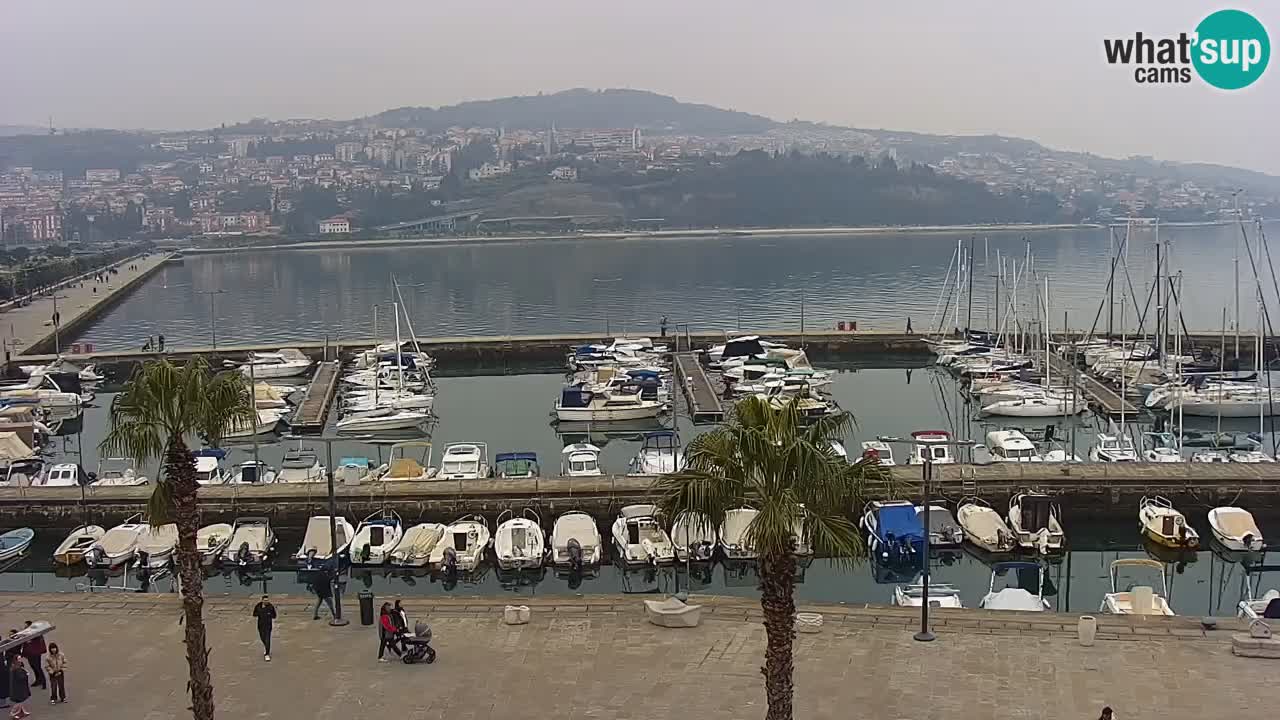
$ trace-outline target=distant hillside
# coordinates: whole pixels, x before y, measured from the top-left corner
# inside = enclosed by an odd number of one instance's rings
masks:
[[[766,117],[701,104],[683,103],[672,97],[645,91],[622,89],[593,90],[574,89],[555,93],[466,102],[438,108],[420,107],[405,107],[382,112],[368,119],[381,125],[442,130],[451,126],[543,129],[553,125],[565,129],[619,127],[638,127],[644,130],[718,135],[761,132],[777,124]]]

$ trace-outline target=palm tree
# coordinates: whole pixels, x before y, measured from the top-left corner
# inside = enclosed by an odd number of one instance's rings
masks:
[[[686,470],[662,478],[657,483],[664,513],[673,518],[684,512],[700,514],[720,528],[727,510],[746,506],[758,511],[745,532],[744,544],[756,550],[767,644],[764,668],[768,720],[791,720],[793,689],[794,591],[797,564],[795,552],[796,529],[801,527],[815,552],[837,558],[853,558],[863,552],[862,536],[849,514],[860,502],[869,481],[888,481],[876,461],[863,460],[850,464],[834,451],[830,441],[844,436],[854,423],[848,412],[826,417],[806,425],[794,401],[778,409],[762,399],[748,398],[738,403],[728,424],[695,438],[686,449]]]
[[[203,578],[196,540],[198,529],[197,481],[194,457],[187,444],[187,437],[196,433],[215,443],[235,424],[253,422],[254,403],[251,391],[240,373],[232,371],[213,375],[203,358],[196,358],[179,367],[166,360],[147,363],[137,370],[123,392],[114,397],[111,409],[111,428],[99,448],[104,454],[129,456],[141,463],[162,459],[162,477],[157,480],[148,504],[149,522],[155,526],[175,521],[178,529],[177,561],[183,605],[190,692],[194,720],[211,720],[214,716],[213,688],[211,680],[203,612]]]

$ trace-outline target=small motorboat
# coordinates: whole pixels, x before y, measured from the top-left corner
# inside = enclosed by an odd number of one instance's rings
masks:
[[[962,546],[964,539],[964,532],[950,510],[944,506],[931,504],[928,510],[928,522],[927,527],[930,547],[943,548],[950,548]],[[924,506],[915,506],[916,515],[921,521],[923,528],[926,514]]]
[[[570,511],[560,516],[554,523],[551,538],[551,561],[554,566],[581,569],[598,565],[602,561],[603,549],[601,537],[594,519],[586,513],[579,511]]]
[[[140,513],[128,518],[122,523],[108,530],[99,541],[90,546],[84,556],[85,561],[91,568],[114,568],[131,561],[135,554],[139,535],[146,526]]]
[[[1006,610],[1042,612],[1049,610],[1049,602],[1043,597],[1044,575],[1039,564],[1032,562],[1003,562],[993,565],[988,592],[979,603],[980,608],[990,610]],[[996,591],[997,578],[1011,579],[1015,581]],[[1035,592],[1029,591],[1027,587],[1033,588]]]
[[[232,525],[227,523],[214,523],[200,528],[197,533],[196,547],[201,557],[202,565],[208,566],[214,564],[223,554],[231,541],[233,530]]]
[[[1280,620],[1280,590],[1271,589],[1258,598],[1254,599],[1249,583],[1245,583],[1247,596],[1238,605],[1238,617],[1249,620],[1261,619]]]
[[[351,565],[377,566],[386,562],[390,554],[402,539],[403,528],[400,516],[392,510],[384,509],[368,516],[358,526],[351,543]]]
[[[862,457],[867,460],[874,460],[883,466],[896,466],[891,446],[884,442],[876,440],[877,441],[865,441],[860,444],[863,450]]]
[[[429,564],[446,572],[470,572],[479,566],[490,543],[491,534],[484,518],[478,515],[461,517],[446,527],[445,536],[432,550]]]
[[[428,441],[408,441],[392,445],[388,470],[378,478],[383,481],[423,481],[435,479],[438,475],[438,469],[430,464],[434,446]],[[408,454],[411,449],[420,449],[421,453],[415,453],[418,457],[413,457]]]
[[[911,435],[916,441],[913,455],[909,459],[908,463],[914,465],[924,464],[928,460],[935,464],[951,464],[955,463],[951,445],[952,435],[944,430],[913,431]]]
[[[861,523],[868,536],[867,541],[869,551],[879,565],[898,566],[918,564],[923,554],[925,538],[922,524],[914,505],[908,501],[872,501],[865,506]]]
[[[1208,514],[1208,520],[1213,537],[1225,548],[1232,551],[1247,552],[1260,552],[1264,546],[1263,536],[1251,513],[1239,507],[1222,506],[1211,509]]]
[[[719,534],[719,546],[727,560],[751,560],[756,558],[756,553],[747,540],[748,533],[752,523],[759,514],[757,510],[750,508],[739,508],[726,510],[724,521],[721,526]]]
[[[276,472],[267,462],[249,460],[235,465],[228,475],[227,483],[235,485],[261,485],[274,483],[276,479]]]
[[[342,457],[334,471],[334,482],[344,485],[357,485],[374,480],[381,476],[388,468],[384,466],[378,466],[371,459],[364,457],[351,456]]]
[[[967,540],[982,550],[993,553],[1004,553],[1013,551],[1017,544],[1016,538],[999,514],[984,501],[977,498],[967,498],[960,501],[957,511],[957,521],[961,527]]]
[[[931,608],[963,608],[959,591],[948,583],[929,583],[929,604]],[[923,585],[919,582],[914,582],[907,585],[899,585],[894,588],[893,604],[898,606],[911,607],[920,607],[923,602]]]
[[[220,450],[203,450],[195,453],[196,478],[198,483],[202,485],[220,485],[227,483],[228,477],[219,463],[226,453]]]
[[[248,419],[235,421],[223,436],[223,440],[235,440],[270,434],[275,431],[286,412],[284,409],[275,408],[257,409],[252,423]]]
[[[276,483],[298,483],[321,482],[326,482],[325,469],[320,463],[315,452],[302,448],[298,448],[286,451],[280,469],[276,475]]]
[[[389,556],[390,565],[404,567],[423,567],[428,564],[433,550],[440,541],[445,537],[446,526],[439,523],[421,523],[408,528],[405,532],[400,542]]]
[[[676,518],[669,535],[675,546],[676,557],[679,562],[696,561],[712,561],[718,540],[716,532],[708,518],[700,514],[682,512]]]
[[[1061,512],[1059,506],[1045,493],[1022,491],[1014,495],[1010,502],[1007,516],[1010,527],[1021,549],[1036,551],[1045,554],[1060,552],[1065,549],[1065,534],[1060,521]]]
[[[167,565],[172,558],[174,550],[178,541],[178,529],[176,524],[171,523],[158,526],[148,524],[138,533],[136,552],[135,557],[140,561],[145,557],[147,569],[158,569]]]
[[[432,418],[431,413],[423,410],[401,409],[386,407],[377,407],[370,410],[350,414],[337,422],[335,428],[338,433],[358,433],[413,429],[421,426]]]
[[[72,530],[54,551],[53,558],[56,563],[64,565],[76,565],[84,561],[87,550],[102,538],[106,531],[102,527],[95,525],[82,525]]]
[[[655,399],[643,399],[641,389],[637,386],[634,392],[628,392],[631,388],[626,387],[604,392],[595,392],[583,384],[565,387],[555,405],[553,411],[558,421],[578,421],[601,422],[654,418],[660,415],[665,408],[664,403]]]
[[[311,368],[314,363],[298,349],[288,348],[277,352],[255,353],[250,353],[248,360],[239,367],[240,371],[246,378],[265,379],[295,377],[306,374]]]
[[[600,449],[588,443],[575,443],[565,447],[562,453],[562,475],[569,477],[597,477],[603,475],[599,461]]]
[[[1133,442],[1128,436],[1123,436],[1116,434],[1102,433],[1097,436],[1097,441],[1091,448],[1089,452],[1089,459],[1093,462],[1137,462],[1139,457]]]
[[[488,476],[491,470],[488,461],[487,445],[483,443],[453,443],[445,446],[440,468],[439,479],[450,480],[480,479]]]
[[[1111,593],[1105,593],[1099,612],[1114,614],[1139,615],[1158,615],[1171,616],[1175,614],[1169,606],[1167,601],[1168,591],[1164,565],[1156,560],[1141,558],[1126,558],[1113,561],[1110,567]],[[1151,586],[1130,586],[1124,591],[1118,590],[1119,583],[1118,578],[1121,568],[1143,568],[1153,570],[1159,573],[1161,581],[1161,592],[1156,594]]]
[[[275,535],[267,517],[240,517],[235,520],[231,540],[224,552],[222,560],[227,564],[242,568],[259,566],[266,562],[268,556],[275,542]]]
[[[329,561],[335,553],[339,556],[346,553],[356,531],[346,517],[336,516],[331,524],[330,516],[313,516],[309,518],[302,543],[292,557],[294,561],[301,565]],[[336,547],[334,543],[336,531]]]
[[[99,461],[96,479],[90,484],[95,487],[116,486],[131,486],[147,484],[148,478],[137,473],[134,462],[126,458],[104,458]]]
[[[629,466],[629,475],[653,476],[676,473],[684,469],[684,457],[677,434],[671,430],[662,430],[643,434],[642,445],[636,456],[631,459]]]
[[[524,508],[522,517],[515,517],[510,508],[499,515],[494,540],[494,547],[498,565],[502,570],[514,570],[535,569],[542,566],[546,553],[545,535],[541,527],[538,515],[531,508]]]
[[[0,562],[12,559],[26,552],[34,540],[35,532],[29,528],[18,528],[0,534]]]
[[[1139,517],[1139,529],[1148,538],[1158,544],[1177,549],[1193,549],[1199,546],[1199,537],[1197,532],[1189,526],[1184,515],[1173,507],[1170,501],[1160,496],[1145,496],[1140,500]]]
[[[512,452],[510,453],[499,453],[495,455],[494,468],[494,476],[498,478],[531,478],[541,475],[536,452]]]
[[[674,548],[670,537],[658,522],[656,506],[651,504],[637,504],[622,507],[612,527],[612,535],[617,559],[625,565],[632,566],[669,564],[674,561]]]
[[[72,463],[59,463],[45,468],[44,476],[35,480],[33,484],[48,487],[79,487],[90,483],[90,478],[79,464]]]

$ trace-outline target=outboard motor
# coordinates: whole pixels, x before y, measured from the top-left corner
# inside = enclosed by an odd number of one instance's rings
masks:
[[[250,564],[252,560],[252,554],[248,542],[242,542],[237,551],[236,558],[236,562],[240,567],[244,567]]]
[[[99,546],[92,546],[85,554],[85,559],[88,566],[95,567],[105,566],[106,562],[104,549]]]
[[[451,576],[456,575],[458,562],[456,549],[450,546],[444,549],[443,558],[443,566],[446,573]]]
[[[570,538],[566,544],[566,548],[570,566],[575,571],[581,571],[583,564],[583,553],[581,545],[576,538]]]

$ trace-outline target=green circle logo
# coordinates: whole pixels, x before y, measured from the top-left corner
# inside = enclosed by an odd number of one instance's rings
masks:
[[[1230,9],[1215,12],[1203,19],[1196,29],[1197,38],[1192,60],[1196,71],[1205,82],[1219,89],[1234,90],[1249,86],[1262,75],[1268,64],[1270,52],[1269,38],[1265,28],[1256,18],[1244,11]]]

